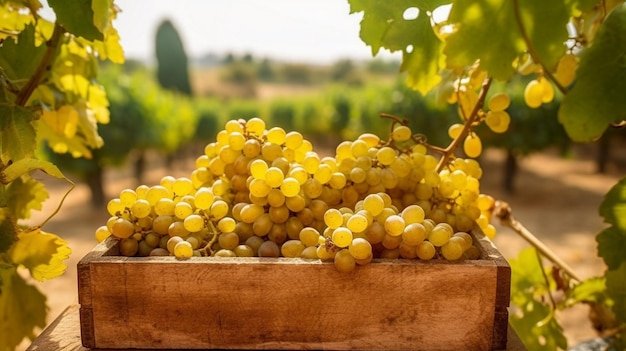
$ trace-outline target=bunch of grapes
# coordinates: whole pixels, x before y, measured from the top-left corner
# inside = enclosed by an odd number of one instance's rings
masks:
[[[300,133],[276,127],[267,129],[264,120],[253,118],[249,120],[231,120],[196,160],[196,167],[188,177],[163,177],[158,185],[125,189],[106,206],[111,218],[96,230],[96,239],[101,241],[110,236],[120,240],[120,254],[128,256],[172,255],[178,258],[197,256],[241,257],[245,256],[280,257],[332,260],[339,271],[347,272],[376,258],[434,259],[439,258],[450,260],[477,259],[480,254],[469,233],[477,227],[489,237],[496,235],[490,222],[494,199],[478,190],[482,170],[474,159],[455,158],[439,170],[437,157],[428,153],[428,148],[406,125],[394,122],[387,142],[369,133],[338,145],[333,156],[321,157]],[[505,104],[501,102],[491,107],[492,111],[502,111]]]

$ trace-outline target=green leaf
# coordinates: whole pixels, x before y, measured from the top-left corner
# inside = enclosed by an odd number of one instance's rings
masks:
[[[16,218],[22,219],[26,219],[30,218],[31,210],[42,210],[44,201],[48,199],[49,195],[45,188],[45,185],[39,181],[37,181],[28,176],[23,176],[10,183],[7,189],[8,207],[12,209]]]
[[[525,301],[534,296],[540,296],[545,294],[549,288],[546,284],[541,270],[541,266],[535,249],[531,247],[521,250],[516,259],[510,259],[509,263],[511,267],[512,275],[511,279],[512,293],[511,299],[514,304],[519,305],[524,305]],[[546,269],[548,276],[550,270]]]
[[[89,40],[103,40],[103,34],[94,23],[94,13],[91,0],[75,0],[71,1],[59,0],[49,0],[48,3],[50,7],[54,9],[58,23],[64,27],[69,32],[77,36],[80,36]]]
[[[613,301],[613,311],[618,320],[626,324],[626,263],[622,263],[618,269],[610,270],[606,271],[605,275],[606,279],[607,294],[610,296]]]
[[[67,267],[64,261],[68,259],[71,253],[71,249],[67,245],[68,243],[57,235],[48,233],[37,228],[30,231],[18,233],[18,240],[13,246],[10,251],[11,259],[15,264],[22,265],[29,269],[32,277],[40,281],[43,281],[57,277],[63,274]]]
[[[476,60],[480,59],[481,67],[488,71],[489,75],[499,80],[508,80],[515,72],[512,63],[525,48],[516,21],[513,1],[507,0],[478,0],[476,1],[455,1],[451,10],[448,23],[456,25],[457,30],[446,39],[445,53],[448,67],[453,68],[461,68],[474,64]]]
[[[33,155],[36,145],[36,132],[31,122],[37,117],[37,113],[22,107],[16,106],[9,106],[0,104],[0,133],[0,161],[6,165],[11,161],[15,161]]]
[[[626,102],[623,98],[623,93],[626,89],[626,5],[621,5],[611,12],[597,31],[593,44],[582,52],[579,66],[576,72],[577,78],[574,86],[563,99],[558,116],[559,120],[564,126],[569,136],[575,141],[589,141],[599,138],[610,123],[616,122],[626,119]]]
[[[105,33],[110,25],[110,14],[109,10],[112,4],[113,0],[93,0],[92,4],[92,8],[94,15],[94,25],[98,28],[101,33]]]
[[[12,80],[18,87],[22,87],[34,73],[42,58],[46,49],[45,45],[35,46],[35,31],[33,25],[29,25],[17,36],[17,43],[13,40],[5,40],[0,48],[0,64],[8,78]]]
[[[59,169],[57,166],[48,161],[36,159],[37,158],[25,158],[14,162],[3,170],[0,178],[2,181],[7,183],[12,181],[23,175],[35,170],[40,170],[56,178],[61,179],[68,180]]]
[[[526,33],[537,55],[544,66],[551,70],[555,70],[559,60],[566,51],[565,43],[569,36],[566,26],[570,19],[569,12],[563,1],[527,0],[518,0],[519,9],[524,27]]]
[[[625,251],[626,253],[626,178],[623,178],[609,190],[599,208],[599,213],[610,226],[597,235],[596,240],[598,243],[598,255],[603,258],[609,269],[617,269],[626,259]]]
[[[558,322],[550,306],[539,301],[535,300],[531,300],[523,306],[522,312],[522,316],[512,314],[509,320],[511,325],[518,335],[528,350],[539,350],[546,351],[567,350],[567,340],[563,333],[563,329]]]
[[[440,78],[438,74],[444,63],[442,52],[443,44],[436,35],[431,24],[430,14],[438,7],[449,3],[449,0],[425,0],[419,1],[413,0],[391,1],[367,0],[350,0],[351,13],[364,12],[361,24],[360,38],[371,47],[374,56],[379,52],[380,48],[385,48],[392,52],[402,51],[403,55],[401,70],[408,72],[408,86],[425,94],[440,82]],[[410,8],[416,8],[420,11],[415,19],[404,19],[404,12]]]
[[[566,301],[566,306],[572,306],[580,303],[587,302],[604,303],[606,300],[606,277],[593,277],[577,284],[567,292]]]
[[[8,266],[0,267],[0,281],[2,281],[0,296],[0,333],[3,337],[0,340],[0,350],[14,350],[17,345],[25,338],[35,339],[35,328],[44,328],[46,324],[45,319],[47,313],[46,298],[36,287],[27,283],[16,271],[14,267]]]
[[[11,211],[6,206],[0,206],[0,255],[8,251],[11,246],[17,239],[17,235],[18,229]],[[0,184],[0,188],[4,187]]]

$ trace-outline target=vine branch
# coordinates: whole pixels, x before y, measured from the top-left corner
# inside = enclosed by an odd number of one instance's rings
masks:
[[[581,280],[570,266],[559,257],[557,255],[513,217],[512,210],[508,204],[499,200],[494,211],[494,215],[499,218],[502,224],[512,229],[535,248],[540,254],[556,265],[574,280],[581,281]]]
[[[22,88],[19,92],[16,99],[16,105],[21,106],[25,106],[31,95],[38,86],[55,58],[55,54],[59,43],[65,32],[65,31],[59,24],[55,24],[54,30],[52,36],[46,43],[47,48],[36,70],[25,85]]]
[[[519,0],[513,0],[513,7],[516,21],[520,30],[521,35],[528,49],[528,51],[534,62],[538,63],[542,68],[544,73],[555,85],[559,91],[563,94],[567,94],[567,89],[559,83],[556,78],[545,65],[545,63],[541,60],[534,47],[526,31],[526,29],[522,20],[520,11],[519,6]]]
[[[457,138],[453,139],[451,143],[446,148],[442,150],[443,155],[440,160],[436,168],[437,172],[441,171],[446,164],[448,164],[455,150],[468,134],[471,127],[476,120],[480,109],[484,104],[486,97],[488,91],[492,82],[492,78],[488,76],[484,81],[480,90],[477,102],[470,115],[467,119],[462,130]],[[463,111],[462,107],[460,111]]]

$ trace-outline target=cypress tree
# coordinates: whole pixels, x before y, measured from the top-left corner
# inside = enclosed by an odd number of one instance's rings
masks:
[[[176,29],[170,20],[164,20],[159,25],[156,34],[156,40],[155,47],[157,63],[157,78],[159,83],[163,88],[177,91],[187,95],[192,95],[192,91],[190,81],[188,67],[188,59],[181,39]]]

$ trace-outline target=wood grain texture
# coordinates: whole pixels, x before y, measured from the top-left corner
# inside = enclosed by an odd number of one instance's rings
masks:
[[[71,305],[47,327],[29,347],[26,351],[110,351],[114,349],[92,349],[81,346],[80,333],[79,309],[78,305]],[[507,347],[496,351],[526,351],[526,349],[512,328],[508,328]],[[115,349],[117,351],[146,351],[149,349]],[[175,351],[172,349],[163,349],[160,351]],[[176,349],[178,351],[184,350]]]
[[[171,257],[128,258],[108,255],[115,252],[115,245],[105,241],[79,263],[79,283],[81,327],[85,346],[103,348],[273,349],[396,350],[493,350],[506,348],[510,267],[489,241],[481,242],[484,257],[480,260],[454,262],[407,260],[379,260],[369,265],[359,267],[350,274],[338,273],[330,263],[284,258],[192,258],[183,262]]]

